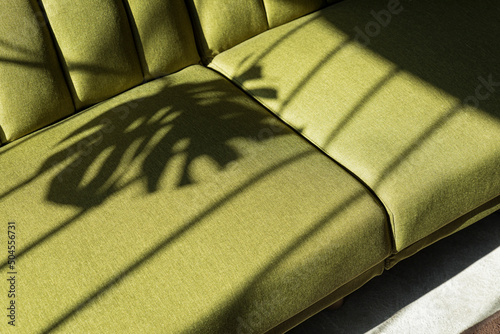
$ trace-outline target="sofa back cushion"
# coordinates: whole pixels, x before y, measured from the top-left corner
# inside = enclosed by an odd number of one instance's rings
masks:
[[[131,0],[41,0],[54,36],[70,86],[77,110],[97,103],[153,78],[169,74],[189,65],[200,62],[187,10],[182,0],[153,0],[149,1]]]
[[[269,28],[272,28],[288,22],[292,20],[317,10],[320,9],[328,4],[334,2],[331,0],[263,0],[267,16]]]
[[[266,15],[262,0],[187,0],[191,13],[200,52],[206,64],[214,57],[221,52],[254,36],[268,29]]]
[[[195,42],[191,23],[184,0],[126,0],[124,3],[128,12],[131,26],[145,79],[148,80],[175,72],[187,66],[200,61]]]
[[[61,54],[62,63],[67,74],[70,87],[77,109],[102,101],[142,82],[143,76],[126,12],[122,1],[114,0],[41,0]]]
[[[74,109],[68,89],[62,72],[46,25],[41,11],[35,0],[0,1],[0,143],[9,142],[73,113]]]
[[[317,10],[339,0],[214,0],[186,0],[191,14],[199,49],[204,62],[208,63],[218,54],[252,37],[265,31]]]

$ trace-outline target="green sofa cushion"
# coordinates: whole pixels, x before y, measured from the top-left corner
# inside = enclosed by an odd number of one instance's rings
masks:
[[[200,59],[197,51],[192,28],[188,12],[185,4],[183,0],[157,0],[153,1],[133,0],[124,1],[129,11],[130,21],[143,71],[145,79],[148,80],[175,72],[185,67],[199,62]]]
[[[273,112],[365,182],[384,203],[391,217],[397,250],[401,250],[500,194],[500,46],[498,42],[500,14],[496,0],[485,1],[479,6],[467,0],[437,2],[430,0],[407,3],[365,0],[342,1],[325,9],[263,33],[217,56],[209,66],[224,74],[260,101]]]
[[[0,142],[6,143],[58,120],[74,112],[72,101],[51,40],[41,12],[36,1],[24,0],[16,1],[1,1],[0,6]]]
[[[200,52],[205,63],[209,62],[218,54],[246,40],[267,30],[317,10],[336,0],[251,0],[242,1],[224,0],[187,0]]]
[[[264,5],[266,12],[269,28],[273,28],[280,25],[291,21],[301,16],[308,14],[321,8],[327,5],[332,0],[307,0],[309,1],[301,0],[263,0]]]
[[[232,84],[210,69],[195,65],[168,76],[143,84],[52,126],[0,148],[0,209],[2,222],[15,221],[18,245],[19,280],[17,302],[19,306],[17,330],[24,333],[34,333],[57,329],[64,333],[223,333],[252,330],[262,332],[279,324],[381,262],[390,254],[389,226],[382,205],[359,181],[249,98]],[[0,244],[7,244],[7,233],[0,233]],[[0,300],[4,306],[8,302],[6,292]],[[5,270],[7,251],[2,256]]]
[[[89,105],[102,101],[142,82],[143,76],[126,12],[122,1],[110,0],[76,0],[41,0],[60,51],[64,68],[66,72],[77,110]]]
[[[262,0],[247,0],[243,1],[225,0],[187,0],[188,3],[201,55],[206,62],[210,61],[213,57],[223,51],[228,49],[241,42],[268,29],[266,14],[263,5]]]

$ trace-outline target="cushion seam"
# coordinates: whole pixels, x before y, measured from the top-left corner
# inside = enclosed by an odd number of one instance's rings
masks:
[[[230,81],[234,82],[239,87],[261,105],[269,112],[276,117],[302,137],[313,145],[317,149],[345,170],[364,186],[374,198],[376,198],[379,203],[384,209],[389,226],[387,230],[392,231],[391,239],[391,253],[396,252],[396,228],[394,222],[394,214],[375,191],[355,173],[328,154],[325,150],[318,146],[316,142],[307,136],[300,132],[293,126],[287,122],[279,115],[271,111],[272,109],[258,97],[253,96],[239,80],[235,78],[231,78],[231,76],[214,62],[210,62],[209,66],[220,72],[223,75]]]

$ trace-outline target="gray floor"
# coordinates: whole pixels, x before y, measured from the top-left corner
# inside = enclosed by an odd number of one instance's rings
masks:
[[[457,333],[500,309],[500,211],[469,227],[423,250],[412,257],[401,262],[392,269],[377,277],[346,298],[344,306],[336,311],[323,311],[289,332],[293,334],[314,333],[393,333],[401,334]]]

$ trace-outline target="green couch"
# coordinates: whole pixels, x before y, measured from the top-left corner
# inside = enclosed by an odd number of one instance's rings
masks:
[[[6,311],[0,326],[1,333],[247,333],[284,332],[349,294],[375,276],[428,245],[500,209],[500,43],[500,9],[494,0],[486,0],[479,6],[472,1],[324,0],[85,0],[13,0],[0,3],[0,242],[2,246],[2,289],[1,307]]]

